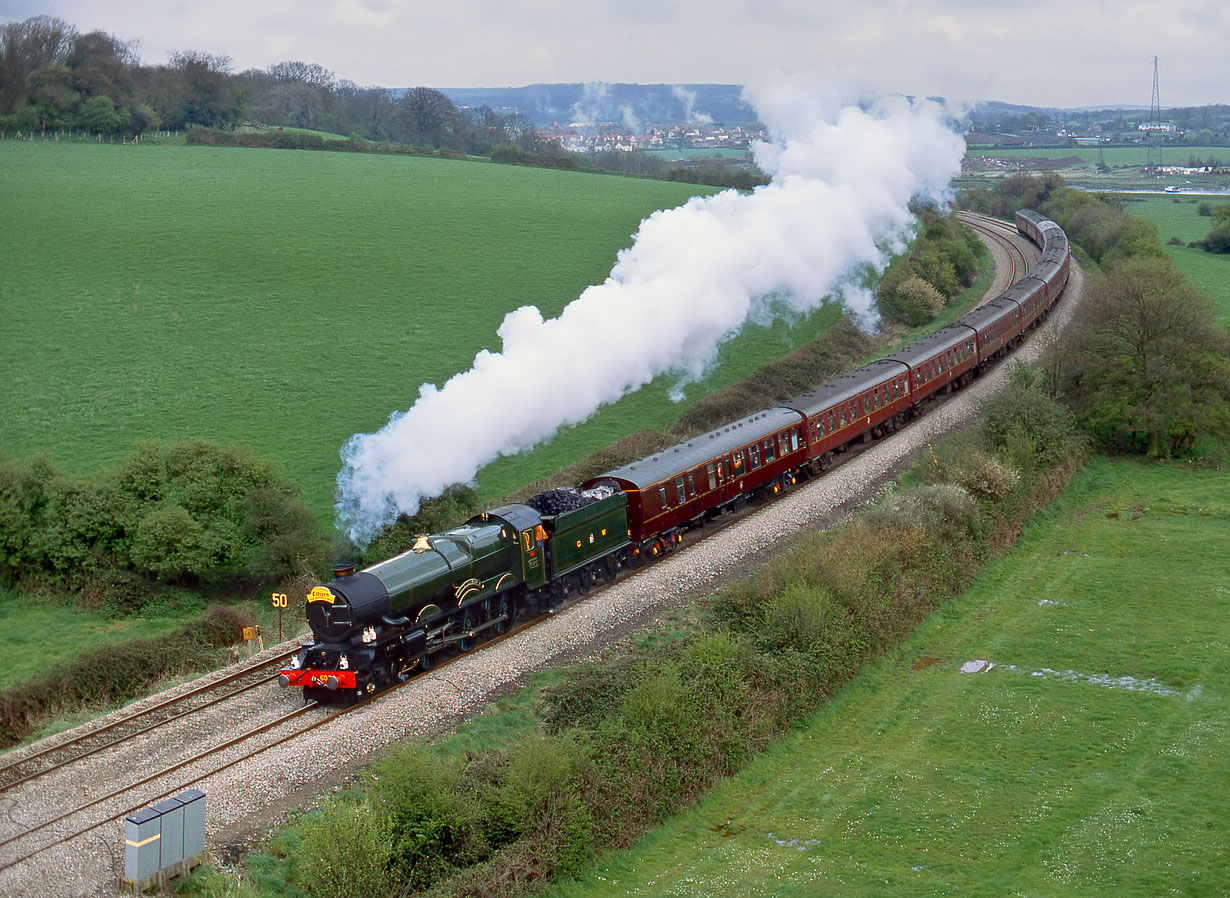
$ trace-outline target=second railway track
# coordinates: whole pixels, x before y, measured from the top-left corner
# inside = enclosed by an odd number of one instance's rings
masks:
[[[33,751],[14,750],[0,762],[0,795],[25,783],[158,728],[272,681],[282,662],[294,652],[281,652],[276,655],[147,706],[102,725]]]

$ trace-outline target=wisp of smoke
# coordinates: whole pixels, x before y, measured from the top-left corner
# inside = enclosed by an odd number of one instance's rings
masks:
[[[901,249],[914,221],[907,207],[913,197],[941,200],[959,167],[964,141],[946,126],[943,109],[932,103],[892,98],[861,106],[818,103],[811,95],[788,84],[752,97],[773,138],[753,148],[758,162],[773,182],[748,194],[728,190],[646,218],[604,283],[587,288],[553,320],[528,305],[509,313],[498,330],[502,352],[480,351],[470,369],[454,376],[442,387],[423,383],[412,409],[394,414],[379,432],[353,435],[342,449],[336,508],[340,526],[361,546],[400,514],[414,514],[423,498],[440,494],[449,484],[472,481],[480,468],[497,457],[522,451],[669,371],[699,378],[722,342],[738,332],[749,318],[775,307],[798,313],[818,307],[827,296],[839,295],[864,326],[874,325],[876,314],[870,293],[856,285],[859,273],[886,265],[884,248]]]

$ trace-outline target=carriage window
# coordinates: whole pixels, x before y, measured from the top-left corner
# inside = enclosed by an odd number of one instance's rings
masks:
[[[752,470],[757,469],[760,465],[760,445],[758,443],[752,445],[749,449],[750,467]]]
[[[837,428],[837,420],[836,415],[834,411],[830,410],[829,415],[829,433],[834,432]]]
[[[840,425],[844,427],[847,423],[846,414],[846,410],[844,407],[840,410],[839,419]]]
[[[684,490],[684,480],[682,476],[678,476],[675,480],[677,503],[682,503],[685,497]]]
[[[764,456],[766,463],[773,462],[776,458],[776,438],[772,438],[766,442]]]
[[[662,485],[659,489],[661,508],[665,511],[669,506],[667,496],[666,487]]]
[[[687,480],[689,498],[696,496],[696,491],[693,474],[689,474]]]
[[[743,451],[739,450],[732,454],[732,476],[737,476],[741,475],[744,461],[743,456]]]
[[[797,430],[792,432],[791,439],[792,447],[792,451],[796,451],[799,449],[800,441],[800,436]]]
[[[707,466],[707,471],[709,482],[709,489],[715,489],[717,485],[717,481],[716,472],[714,464],[710,463]]]
[[[878,409],[880,405],[880,399],[879,394],[880,393],[876,392],[872,394],[873,396],[873,408]]]

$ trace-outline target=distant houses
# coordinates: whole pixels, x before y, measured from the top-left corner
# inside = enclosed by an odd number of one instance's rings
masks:
[[[559,123],[538,130],[543,137],[556,140],[569,151],[580,153],[599,153],[678,150],[747,150],[753,140],[766,139],[766,131],[742,126],[708,125],[651,125],[635,129],[612,123]]]

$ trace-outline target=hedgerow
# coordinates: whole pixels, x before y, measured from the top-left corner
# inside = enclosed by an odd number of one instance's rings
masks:
[[[6,748],[26,740],[47,721],[60,715],[108,707],[144,695],[152,684],[170,677],[216,668],[223,657],[221,649],[241,640],[243,627],[252,625],[251,617],[246,612],[222,606],[213,606],[198,620],[166,636],[128,641],[102,647],[86,653],[67,664],[44,672],[14,687],[0,691],[0,748]]]

